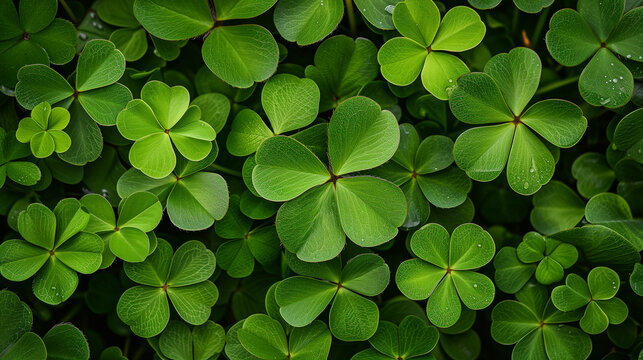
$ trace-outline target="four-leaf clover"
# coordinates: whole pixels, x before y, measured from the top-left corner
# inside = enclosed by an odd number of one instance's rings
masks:
[[[63,130],[69,122],[70,118],[69,112],[65,109],[60,107],[56,107],[52,109],[50,103],[44,102],[31,109],[31,117],[24,118],[20,122],[16,134],[16,138],[23,143],[30,143],[30,147],[33,154],[39,158],[45,158],[51,155],[53,152],[60,153],[67,151],[71,145],[71,139]]]

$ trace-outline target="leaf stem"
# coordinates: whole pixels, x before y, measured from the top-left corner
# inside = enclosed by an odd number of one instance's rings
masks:
[[[78,24],[78,20],[73,12],[69,6],[66,2],[66,0],[59,0],[60,4],[62,5],[66,12],[69,16],[74,24]]]
[[[536,95],[538,95],[552,91],[565,86],[571,84],[575,82],[579,79],[579,76],[574,76],[572,77],[553,82],[540,88],[536,91]]]
[[[242,173],[239,171],[235,170],[216,164],[211,164],[210,166],[214,171],[218,171],[226,174],[238,177],[242,177]]]
[[[533,34],[532,33],[531,44],[531,48],[534,49],[536,48],[538,43],[541,38],[541,34],[545,23],[547,21],[548,17],[551,7],[546,7],[541,13],[539,17]]]
[[[345,0],[347,16],[348,16],[349,25],[351,34],[353,37],[356,33],[356,22],[352,0]]]

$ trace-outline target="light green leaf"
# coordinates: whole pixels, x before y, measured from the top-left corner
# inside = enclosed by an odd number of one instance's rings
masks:
[[[404,37],[396,37],[387,41],[380,49],[377,56],[378,61],[380,65],[380,70],[384,78],[392,84],[400,86],[405,86],[411,84],[418,76],[424,66],[427,55],[426,49],[416,42]]]
[[[514,115],[519,116],[534,95],[540,82],[541,72],[541,62],[539,57],[533,50],[526,48],[516,48],[507,53],[503,53],[495,56],[487,62],[484,69],[485,73],[489,74],[495,81],[502,93],[504,99]]]
[[[639,163],[643,163],[643,125],[643,110],[638,109],[625,116],[618,124],[614,132],[613,144],[618,150],[626,151],[628,155],[636,159]]]
[[[530,218],[531,222],[535,229],[544,234],[549,235],[564,230],[572,228],[584,217],[584,205],[582,201],[574,191],[561,182],[557,181],[552,181],[544,186],[534,195],[533,200],[534,207],[531,213]]]
[[[218,289],[211,281],[205,281],[194,285],[175,287],[171,286],[167,288],[167,294],[180,317],[185,321],[193,325],[201,325],[207,321],[211,313],[211,309],[218,299]]]
[[[172,247],[168,242],[162,239],[159,239],[156,250],[144,261],[140,263],[125,263],[123,266],[125,273],[131,280],[137,283],[154,287],[162,287],[166,282],[172,261]]]
[[[583,115],[582,111],[576,104],[563,100],[551,99],[538,102],[527,109],[525,113],[521,116],[520,121],[554,145],[558,147],[568,148],[579,142],[587,127],[587,120]]]
[[[487,276],[471,271],[453,271],[451,276],[456,287],[458,294],[464,305],[473,310],[479,310],[488,307],[493,301],[495,294],[495,287],[492,281]]]
[[[167,280],[167,284],[172,287],[176,287],[196,284],[207,280],[214,272],[216,262],[214,254],[210,250],[206,248],[204,244],[196,240],[187,241],[177,249],[173,257],[172,263]]]
[[[422,70],[421,77],[424,88],[437,98],[441,100],[447,100],[456,86],[457,79],[469,72],[467,65],[457,57],[448,53],[438,52],[430,52],[427,56]]]
[[[394,9],[393,14],[393,22],[397,30],[405,37],[411,39],[425,47],[429,47],[433,41],[440,25],[440,13],[438,8],[432,0],[408,0],[397,4]]]
[[[104,245],[103,240],[97,235],[90,233],[81,232],[66,242],[56,249],[54,254],[61,262],[78,272],[85,274],[91,274],[99,269],[102,259],[101,255],[103,251]]]
[[[469,223],[458,226],[452,233],[451,238],[449,256],[450,256],[449,263],[451,269],[458,270],[468,270],[478,268],[483,266],[490,262],[495,252],[495,244],[490,234],[476,224]]]
[[[189,0],[179,4],[169,0],[141,0],[134,2],[134,14],[136,18],[146,30],[155,36],[165,40],[179,40],[186,39],[200,35],[204,33],[213,27],[214,23],[207,0]]]
[[[530,195],[538,191],[542,185],[547,184],[553,175],[555,168],[555,162],[553,157],[547,147],[524,125],[517,124],[512,146],[507,166],[507,177],[509,184],[513,190],[522,195]]]
[[[34,275],[45,263],[49,259],[49,255],[48,251],[40,247],[35,246],[21,240],[5,240],[0,246],[0,274],[7,279],[13,281],[23,281]]]
[[[457,139],[454,146],[454,158],[457,165],[466,172],[468,176],[477,181],[490,181],[498,177],[504,168],[507,161],[512,144],[512,140],[514,136],[515,126],[510,123],[498,125],[474,128],[468,130],[461,134]]]
[[[414,233],[410,242],[410,246],[413,253],[421,259],[429,263],[444,269],[449,268],[450,241],[450,237],[448,232],[442,225],[433,223],[434,224],[427,224]]]
[[[117,305],[117,310],[118,316],[125,324],[129,325],[131,329],[136,335],[147,338],[155,336],[161,333],[168,323],[170,315],[167,296],[161,288],[156,288],[145,286],[135,286],[125,291],[120,298]]]
[[[206,172],[200,172],[179,180],[169,196],[167,204],[167,211],[170,219],[174,225],[182,229],[191,231],[202,230],[212,226],[215,220],[223,218],[228,207],[228,191],[227,184],[223,177],[218,174]]]
[[[244,320],[242,328],[238,330],[237,335],[242,345],[252,354],[263,359],[280,360],[289,357],[289,350],[288,345],[284,331],[280,323],[266,315],[262,314],[254,314]]]
[[[130,62],[138,60],[146,53],[148,46],[146,33],[144,29],[140,28],[125,28],[116,30],[110,35],[109,40],[115,45],[117,49],[123,53],[125,60]]]
[[[315,321],[311,324],[302,328],[294,328],[290,335],[289,344],[291,359],[328,358],[332,337],[325,324],[320,321]]]
[[[442,280],[435,290],[430,296],[427,302],[427,314],[430,321],[435,325],[439,327],[448,327],[454,325],[460,317],[461,313],[461,303],[451,275],[446,275]]]
[[[339,288],[330,310],[329,317],[329,328],[335,338],[344,341],[362,341],[368,339],[376,332],[379,318],[379,311],[377,305],[373,302],[351,291],[344,288]]]
[[[502,291],[511,294],[518,292],[528,281],[534,273],[536,269],[536,264],[524,264],[519,260],[515,249],[511,247],[503,247],[496,255],[493,263],[496,270],[494,279],[495,281],[495,285]]]
[[[279,134],[307,126],[315,120],[319,109],[319,89],[314,81],[305,78],[300,79],[293,75],[287,74],[280,74],[272,77],[263,87],[261,99],[263,108],[271,124],[273,130],[275,134]]]
[[[579,13],[571,9],[564,9],[555,13],[550,20],[550,29],[546,34],[546,42],[549,52],[556,61],[565,66],[576,66],[582,63],[598,50],[600,46],[600,41],[587,23]]]
[[[38,64],[23,66],[18,73],[18,82],[15,89],[16,99],[20,105],[28,109],[32,109],[37,105],[45,101],[53,104],[65,99],[73,95],[74,90],[62,76],[52,69],[47,66]]]
[[[147,232],[154,230],[161,220],[162,212],[162,207],[157,198],[154,194],[147,192],[137,192],[125,198],[119,207],[118,227],[123,228],[127,227],[134,228]]]
[[[116,231],[108,235],[109,248],[112,254],[130,263],[141,262],[147,257],[150,249],[150,241],[147,235],[142,231],[136,228],[123,228],[118,231]]]
[[[580,326],[586,333],[594,335],[599,334],[606,330],[609,324],[609,320],[607,316],[601,309],[595,301],[591,301],[588,305],[583,316],[580,321]]]
[[[274,135],[258,114],[254,111],[250,109],[243,109],[237,114],[233,120],[229,135],[226,140],[226,146],[229,152],[235,156],[246,156],[254,153],[264,140],[268,139]]]
[[[625,0],[616,0],[608,2],[598,2],[591,0],[580,0],[577,6],[578,10],[581,15],[590,25],[601,41],[605,41],[619,21],[623,13],[625,4]]]
[[[30,204],[25,211],[21,213],[18,219],[18,229],[25,240],[31,243],[47,250],[53,249],[56,230],[56,218],[53,212],[43,205],[39,203]]]
[[[421,300],[425,299],[431,295],[438,284],[445,277],[446,270],[435,266],[419,259],[411,259],[400,264],[396,273],[396,283],[401,292],[407,297],[412,300]]]
[[[288,41],[295,42],[300,46],[309,45],[321,40],[333,31],[337,26],[343,16],[344,8],[343,4],[341,0],[282,0],[276,5],[274,13],[274,22],[276,27],[280,34]]]
[[[441,23],[433,41],[430,45],[432,50],[444,50],[448,51],[459,52],[471,49],[479,44],[484,37],[486,30],[485,26],[480,17],[473,9],[463,6],[456,6],[449,10],[445,15]]]
[[[464,203],[472,186],[470,178],[461,170],[454,166],[445,170],[432,174],[416,177],[423,194],[430,203],[440,208],[453,208]]]
[[[129,155],[129,159],[133,167],[139,170],[148,176],[156,179],[160,179],[169,175],[174,169],[176,165],[176,156],[169,135],[162,132],[158,132],[137,140],[130,149]]]
[[[275,4],[276,0],[262,0],[258,1],[252,0],[214,0],[217,18],[218,20],[239,19],[253,18],[267,11]]]
[[[101,125],[110,126],[116,124],[119,112],[125,108],[128,102],[132,100],[132,94],[127,87],[119,83],[115,83],[107,86],[84,92],[78,94],[78,100],[89,116]]]
[[[591,294],[587,284],[580,276],[572,273],[567,276],[565,283],[565,285],[558,286],[552,290],[551,298],[554,305],[561,311],[569,311],[577,309],[589,303],[591,298]]]
[[[583,154],[577,158],[572,165],[572,175],[577,181],[577,188],[579,193],[586,198],[590,198],[596,195],[609,190],[614,182],[615,176],[614,172],[607,162],[604,155],[592,152]]]
[[[47,359],[55,360],[76,359],[89,359],[90,353],[89,346],[84,334],[72,324],[58,324],[51,328],[42,338],[47,350]]]
[[[643,16],[640,6],[629,11],[621,18],[616,27],[610,35],[607,42],[607,47],[622,56],[639,62],[643,60],[643,50],[641,44],[642,40],[642,34],[640,30],[641,17]]]
[[[308,325],[321,314],[335,295],[337,291],[337,286],[331,283],[305,277],[290,277],[280,282],[276,289],[275,295],[281,316],[292,326],[300,327]]]
[[[390,271],[388,266],[380,256],[373,254],[361,254],[349,260],[342,272],[342,286],[359,294],[366,296],[376,296],[385,290],[389,282]]]
[[[76,90],[81,92],[106,86],[112,84],[120,79],[124,72],[125,68],[125,59],[122,53],[116,49],[114,44],[108,41],[99,39],[87,42],[83,51],[79,56],[76,74]]]
[[[617,273],[609,268],[605,267],[596,267],[589,272],[587,280],[587,284],[593,300],[607,300],[613,298],[618,291],[620,281]]]
[[[584,100],[595,106],[604,106],[608,108],[617,108],[626,104],[632,96],[633,90],[633,78],[629,69],[608,49],[602,48],[594,56],[590,61],[581,74],[579,81],[579,90]]]
[[[471,73],[458,79],[457,86],[451,95],[449,103],[451,111],[461,121],[472,124],[483,124],[505,122],[512,121],[514,117],[506,104],[502,94],[497,84],[490,75],[483,73]]]
[[[78,284],[78,277],[75,271],[71,269],[55,257],[50,257],[40,271],[34,276],[33,289],[34,295],[39,299],[44,302],[51,305],[57,305],[67,300],[74,292]]]

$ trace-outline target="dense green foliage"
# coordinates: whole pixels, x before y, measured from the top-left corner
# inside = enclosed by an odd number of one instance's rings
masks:
[[[526,360],[643,360],[643,0],[0,0],[0,360],[215,360],[438,360],[503,359]]]

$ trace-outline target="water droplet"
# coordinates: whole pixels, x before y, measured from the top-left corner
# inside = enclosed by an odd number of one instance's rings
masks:
[[[610,63],[611,66],[614,66],[614,63]]]
[[[392,14],[395,6],[393,5],[388,5],[385,7],[385,11],[391,14]]]
[[[534,173],[535,169],[534,168],[530,168],[529,172],[530,170],[530,173]]]
[[[55,290],[57,288],[54,286],[52,286],[52,290]]]
[[[622,76],[618,76],[620,77],[618,78],[622,80],[624,78]]]
[[[321,1],[320,6],[323,6],[324,5],[323,1]]]
[[[529,186],[528,182],[525,182],[523,185],[524,189],[527,189]]]
[[[609,103],[609,102],[612,100],[608,98],[608,99],[603,100],[599,103],[601,103],[601,105],[605,105]]]
[[[568,334],[571,334],[573,332],[569,331],[568,330]]]
[[[450,84],[451,83],[454,81],[451,79],[448,80]]]
[[[614,82],[615,83],[619,82],[618,81],[618,79],[615,78],[611,80]]]
[[[613,280],[612,284],[614,285],[615,283]]]
[[[100,30],[103,29],[103,25],[99,23],[98,23],[96,27],[98,27],[96,28]]]
[[[474,284],[473,287],[476,288],[479,286],[476,284]]]
[[[481,244],[477,244],[477,245],[480,249],[482,246]]]
[[[91,13],[90,11],[90,15],[89,13],[91,19],[94,19],[96,17],[96,13],[92,11]]]
[[[81,40],[85,40],[87,39],[87,35],[84,33],[78,33],[78,35]]]
[[[628,54],[626,57],[629,59],[632,57],[631,54]]]

